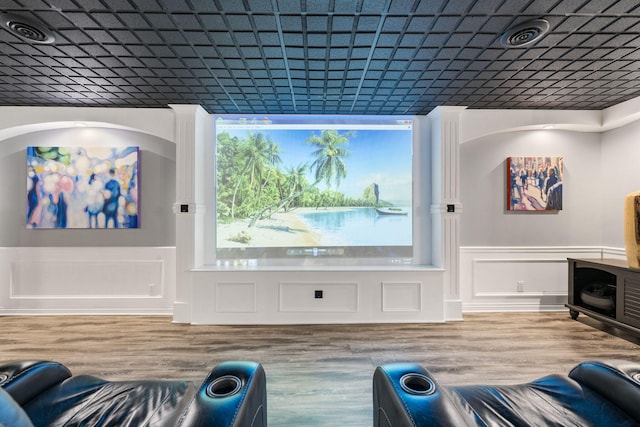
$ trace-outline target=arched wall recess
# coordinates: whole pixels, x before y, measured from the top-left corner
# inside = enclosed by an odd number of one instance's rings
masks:
[[[4,140],[22,133],[26,133],[37,130],[45,130],[63,127],[75,127],[79,123],[83,123],[88,127],[102,127],[127,129],[155,136],[171,141],[175,139],[175,117],[173,109],[127,108],[67,107],[0,107],[0,144]]]
[[[512,132],[547,129],[562,130],[578,132],[591,132],[598,133],[612,130],[640,120],[640,96],[603,110],[500,110],[466,109],[461,117],[460,143],[467,143],[479,140],[491,135]]]
[[[31,140],[41,141],[46,140],[39,135],[46,134],[51,135],[46,145],[57,146],[78,146],[131,145],[138,146],[142,150],[149,151],[175,162],[175,142],[134,129],[107,123],[83,122],[84,126],[79,127],[75,122],[56,122],[22,126],[14,128],[0,130],[0,158],[8,156],[22,150],[27,146],[32,145]]]

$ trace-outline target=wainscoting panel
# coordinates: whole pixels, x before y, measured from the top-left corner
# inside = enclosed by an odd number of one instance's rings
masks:
[[[104,248],[89,247],[24,248],[0,248],[0,284],[0,314],[170,314],[175,296],[175,248],[138,247]]]
[[[460,247],[460,284],[463,312],[500,311],[533,311],[566,310],[568,273],[567,258],[603,258],[603,247]],[[607,256],[615,252],[611,249]]]
[[[86,261],[79,260],[59,261],[26,261],[12,261],[10,288],[12,298],[38,298],[42,299],[59,298],[73,298],[98,297],[102,298],[145,297],[162,295],[164,264],[161,260],[140,260],[136,261],[124,260]]]
[[[183,307],[182,315],[190,315],[189,323],[202,324],[298,324],[428,322],[445,322],[444,303],[443,270],[435,268],[362,267],[305,268],[281,267],[259,269],[241,268],[217,268],[192,270],[190,276],[190,304]]]
[[[254,313],[256,310],[256,287],[255,283],[217,283],[216,287],[215,304],[217,312],[224,313]]]
[[[528,260],[506,259],[474,259],[472,267],[472,294],[473,298],[482,297],[498,297],[511,296],[515,293],[530,295],[537,294],[541,295],[546,292],[552,292],[560,294],[566,291],[566,285],[567,269],[566,260],[561,259],[551,260],[544,260],[538,259]]]
[[[280,283],[279,290],[279,311],[284,312],[358,312],[358,283]],[[321,297],[316,297],[316,293],[320,293]]]
[[[421,283],[402,283],[382,282],[382,310],[386,312],[389,311],[406,311],[404,312],[416,311],[416,312],[421,310]]]

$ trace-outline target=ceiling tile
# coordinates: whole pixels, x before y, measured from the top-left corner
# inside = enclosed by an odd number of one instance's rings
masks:
[[[175,102],[197,102],[210,112],[260,111],[274,113],[290,111],[314,113],[399,113],[425,114],[438,105],[464,105],[474,108],[603,108],[640,95],[637,83],[640,69],[640,7],[635,0],[546,0],[506,2],[502,0],[409,0],[262,1],[256,0],[109,0],[56,0],[56,11],[44,0],[0,0],[0,9],[34,18],[57,37],[53,45],[30,44],[4,30],[0,30],[0,105],[47,105],[162,106]],[[546,18],[552,26],[548,35],[528,47],[506,49],[499,44],[499,37],[508,27],[535,18]]]

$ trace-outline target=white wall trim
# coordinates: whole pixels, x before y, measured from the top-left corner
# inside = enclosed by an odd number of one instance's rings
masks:
[[[448,321],[463,321],[463,302],[459,299],[446,299],[444,302],[444,306],[445,320]]]
[[[436,269],[393,269],[368,271],[360,269],[342,270],[338,271],[291,269],[255,270],[221,270],[193,270],[193,295],[199,296],[192,301],[190,322],[196,324],[324,324],[347,323],[400,323],[404,322],[421,323],[443,322],[447,320],[444,313],[444,288],[442,280],[443,271]],[[217,290],[220,284],[225,284],[227,292],[224,296],[229,302],[249,299],[249,284],[255,284],[255,306],[251,304],[251,310],[240,304],[240,308],[230,313],[225,304],[217,303],[220,294]],[[322,291],[322,298],[315,298],[315,291]],[[462,317],[460,312],[453,321]]]
[[[171,247],[2,247],[0,254],[0,315],[144,314],[155,315],[172,315],[175,296],[175,248]]]
[[[470,253],[497,253],[520,254],[544,253],[547,254],[560,253],[565,254],[569,252],[578,254],[581,253],[591,255],[595,253],[601,253],[604,248],[600,246],[461,246],[461,252]]]
[[[529,311],[550,311],[567,310],[564,306],[567,300],[568,278],[567,258],[625,258],[625,249],[595,246],[539,246],[533,247],[519,246],[507,247],[467,246],[460,248],[460,279],[462,312],[506,312]],[[518,289],[520,285],[522,281],[522,289]]]
[[[508,304],[500,303],[493,304],[473,303],[463,303],[462,308],[463,313],[505,312],[539,312],[562,311],[569,310],[562,304],[549,304],[527,303],[514,303],[516,302]]]
[[[603,247],[602,250],[602,257],[605,258],[611,258],[626,259],[626,252],[624,248]]]

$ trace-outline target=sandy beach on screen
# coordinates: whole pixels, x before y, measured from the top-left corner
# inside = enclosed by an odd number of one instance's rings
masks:
[[[279,212],[274,214],[269,218],[258,220],[253,227],[249,227],[250,219],[245,219],[226,224],[218,224],[218,247],[231,247],[235,248],[260,247],[264,247],[273,246],[274,242],[281,242],[286,238],[287,246],[321,246],[321,236],[317,233],[310,230],[306,222],[299,218],[296,214],[309,210],[316,210],[313,208],[301,208],[288,212]],[[235,241],[229,239],[242,234],[247,234],[250,238],[249,243],[243,243]]]

